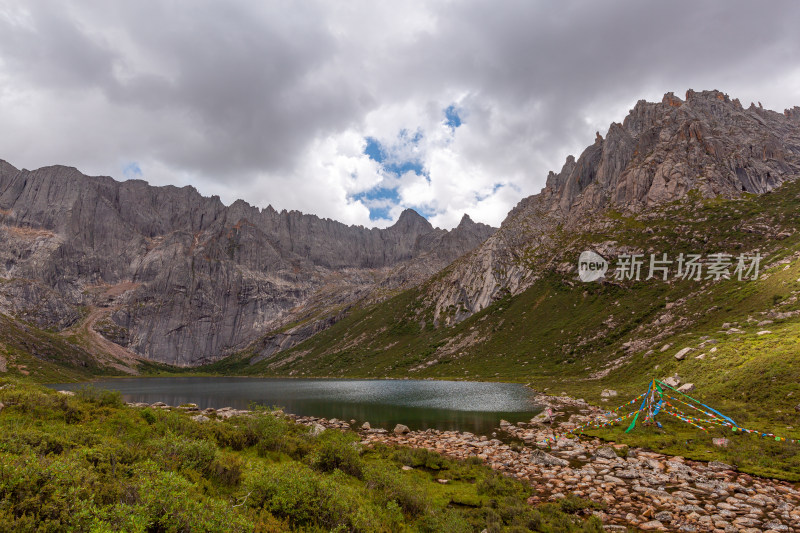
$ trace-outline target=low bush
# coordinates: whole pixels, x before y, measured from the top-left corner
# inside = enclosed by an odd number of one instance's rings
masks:
[[[363,477],[363,462],[360,457],[360,453],[357,434],[345,433],[337,431],[325,431],[320,437],[315,451],[311,456],[311,464],[318,470],[325,472],[330,472],[336,469],[360,479]]]
[[[85,402],[104,407],[120,407],[124,405],[120,391],[115,391],[104,389],[98,389],[90,385],[79,388],[75,392],[76,397]]]
[[[366,470],[365,477],[368,487],[377,493],[381,501],[385,503],[394,502],[401,508],[403,512],[411,516],[417,516],[423,514],[432,505],[424,489],[415,481],[401,477],[395,469],[383,464],[370,465]]]
[[[445,458],[431,451],[376,445],[362,450],[354,433],[328,430],[317,436],[290,420],[259,409],[253,416],[197,422],[183,411],[128,408],[117,395],[87,388],[75,396],[62,395],[23,381],[17,381],[0,391],[0,400],[5,406],[0,413],[0,532],[53,531],[134,532],[225,531],[277,532],[290,530],[371,532],[416,531],[516,531],[533,524],[540,531],[599,531],[596,520],[583,521],[562,511],[574,512],[582,503],[568,499],[536,511],[525,503],[529,489],[521,483],[499,475],[474,460],[463,462]],[[408,473],[399,468],[403,463],[415,467]],[[446,486],[435,481],[442,478],[451,480]]]

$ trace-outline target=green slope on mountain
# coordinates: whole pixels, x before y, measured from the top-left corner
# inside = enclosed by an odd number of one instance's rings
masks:
[[[249,415],[200,421],[191,419],[197,414],[179,410],[125,407],[119,393],[83,387],[73,395],[60,394],[24,379],[0,377],[0,531],[202,531],[206,532],[351,531],[432,531],[473,532],[489,527],[494,531],[529,531],[602,532],[599,518],[577,516],[600,505],[573,497],[549,504],[530,506],[526,500],[536,493],[525,482],[502,476],[477,460],[458,461],[431,451],[381,445],[363,447],[356,432],[332,430],[316,432],[261,406]]]
[[[598,403],[603,389],[615,389],[621,398],[638,395],[651,379],[678,374],[684,382],[694,382],[703,398],[719,402],[747,421],[769,422],[785,433],[800,434],[785,426],[799,425],[793,407],[800,399],[800,220],[796,215],[800,200],[800,182],[790,182],[771,193],[732,199],[704,199],[695,194],[640,215],[623,215],[613,210],[598,214],[590,232],[556,235],[558,258],[545,258],[531,254],[520,260],[539,273],[539,279],[521,295],[507,296],[452,327],[435,326],[430,296],[446,272],[381,304],[357,310],[337,324],[293,348],[251,365],[246,352],[202,370],[261,375],[480,379],[524,382],[552,394],[568,393]],[[659,254],[699,253],[762,254],[759,280],[676,280],[673,272],[668,280],[615,281],[613,265],[602,283],[583,283],[577,279],[575,265],[581,250],[608,247],[611,242],[614,249]],[[682,348],[693,348],[682,361],[674,357]]]
[[[39,382],[64,382],[89,380],[94,377],[171,370],[169,366],[143,361],[139,361],[132,365],[128,362],[118,360],[108,353],[100,353],[97,346],[87,339],[88,332],[80,328],[59,332],[48,331],[24,320],[0,314],[0,376],[20,377]]]

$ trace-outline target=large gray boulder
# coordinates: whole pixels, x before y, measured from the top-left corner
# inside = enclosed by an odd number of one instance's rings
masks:
[[[566,466],[569,464],[566,460],[558,458],[539,449],[534,449],[531,454],[530,460],[535,464],[547,466]]]

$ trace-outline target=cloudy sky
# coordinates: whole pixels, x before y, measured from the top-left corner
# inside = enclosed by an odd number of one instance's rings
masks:
[[[155,184],[193,185],[205,195],[218,194],[226,204],[240,197],[257,206],[301,210],[353,224],[387,226],[407,207],[414,208],[440,227],[452,228],[466,211],[473,219],[496,225],[521,198],[540,191],[549,170],[559,170],[567,154],[577,154],[613,121],[621,121],[638,99],[658,100],[669,90],[682,97],[687,89],[720,89],[747,104],[753,100],[779,112],[800,102],[800,2],[748,2],[482,1],[375,2],[371,0],[325,1],[14,1],[0,0],[0,157],[22,169],[65,163],[88,173],[124,179],[141,178]]]

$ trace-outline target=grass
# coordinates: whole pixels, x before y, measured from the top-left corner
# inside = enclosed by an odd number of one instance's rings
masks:
[[[87,388],[73,396],[63,395],[22,379],[0,379],[0,400],[5,406],[0,413],[0,531],[333,531],[586,531],[603,531],[598,519],[578,516],[592,505],[575,498],[534,508],[526,503],[531,487],[498,474],[476,460],[456,461],[432,452],[379,445],[365,450],[354,433],[329,430],[313,437],[306,428],[261,408],[251,417],[195,422],[185,412],[125,407],[118,393]],[[401,470],[402,465],[413,465],[412,471]],[[436,480],[448,479],[446,486]]]
[[[78,344],[56,333],[43,330],[31,324],[13,319],[5,315],[0,314],[0,356],[5,362],[6,374],[19,377],[28,376],[33,380],[42,382],[65,381],[81,381],[100,375],[113,375],[119,372],[115,369],[102,366],[86,351]]]
[[[746,427],[800,439],[800,420],[794,408],[800,401],[800,317],[770,318],[775,314],[800,310],[800,220],[796,219],[800,182],[791,182],[767,195],[745,195],[739,199],[703,199],[697,194],[638,216],[609,211],[606,228],[576,235],[558,231],[553,244],[518,253],[540,276],[528,290],[514,296],[504,295],[487,308],[450,327],[434,326],[432,295],[447,274],[442,272],[423,286],[404,292],[381,304],[355,309],[347,318],[292,349],[251,365],[249,352],[198,370],[260,376],[394,377],[512,381],[530,384],[533,388],[555,394],[567,393],[602,406],[601,391],[608,388],[620,391],[620,398],[637,396],[651,379],[678,374],[683,382],[695,383],[699,397],[729,414]],[[759,253],[764,257],[758,281],[632,281],[585,284],[574,281],[574,275],[543,267],[544,256],[571,262],[581,251],[609,241],[648,253],[668,252],[673,259],[679,253]],[[644,434],[657,450],[728,459],[745,471],[793,479],[800,474],[789,453],[761,459],[749,452],[744,438],[743,453],[716,450],[694,430],[675,430],[681,445],[667,443],[671,437],[638,433],[614,437],[630,443]],[[673,357],[683,347],[694,348],[682,362]],[[742,333],[726,333],[725,322],[736,326]],[[769,318],[772,324],[756,325]]]
[[[528,289],[513,296],[506,292],[483,310],[449,327],[434,321],[434,297],[449,272],[441,272],[426,283],[379,304],[354,308],[345,319],[293,348],[252,364],[256,347],[197,369],[178,369],[156,364],[141,365],[144,374],[234,375],[316,377],[374,377],[498,380],[520,382],[551,394],[566,393],[602,406],[601,390],[615,389],[621,398],[637,396],[651,379],[677,375],[697,386],[697,396],[734,417],[743,426],[800,439],[800,419],[794,409],[800,400],[800,316],[789,316],[800,309],[800,220],[797,213],[800,184],[797,180],[765,195],[746,195],[738,199],[705,199],[696,194],[639,215],[609,211],[599,224],[580,234],[557,230],[551,242],[526,244],[524,237],[517,237],[519,261],[539,275]],[[614,281],[584,284],[557,268],[560,262],[572,264],[581,251],[609,242],[646,253],[668,252],[673,259],[679,253],[760,253],[764,258],[761,277],[755,281]],[[85,359],[77,340],[73,345],[56,335],[1,318],[12,334],[3,333],[1,351],[11,357],[9,368],[17,376],[21,364],[38,380],[65,380],[112,372]],[[602,434],[625,442],[645,444],[663,452],[723,458],[745,471],[795,479],[799,469],[789,454],[776,452],[763,459],[752,453],[750,437],[738,436],[729,450],[710,448],[703,432],[668,425],[675,434],[643,431],[624,435],[610,431]],[[685,347],[694,348],[683,361],[675,360],[674,353]],[[454,318],[460,309],[455,305],[443,313]],[[721,327],[728,322],[742,332]],[[767,318],[774,323],[757,326]]]

